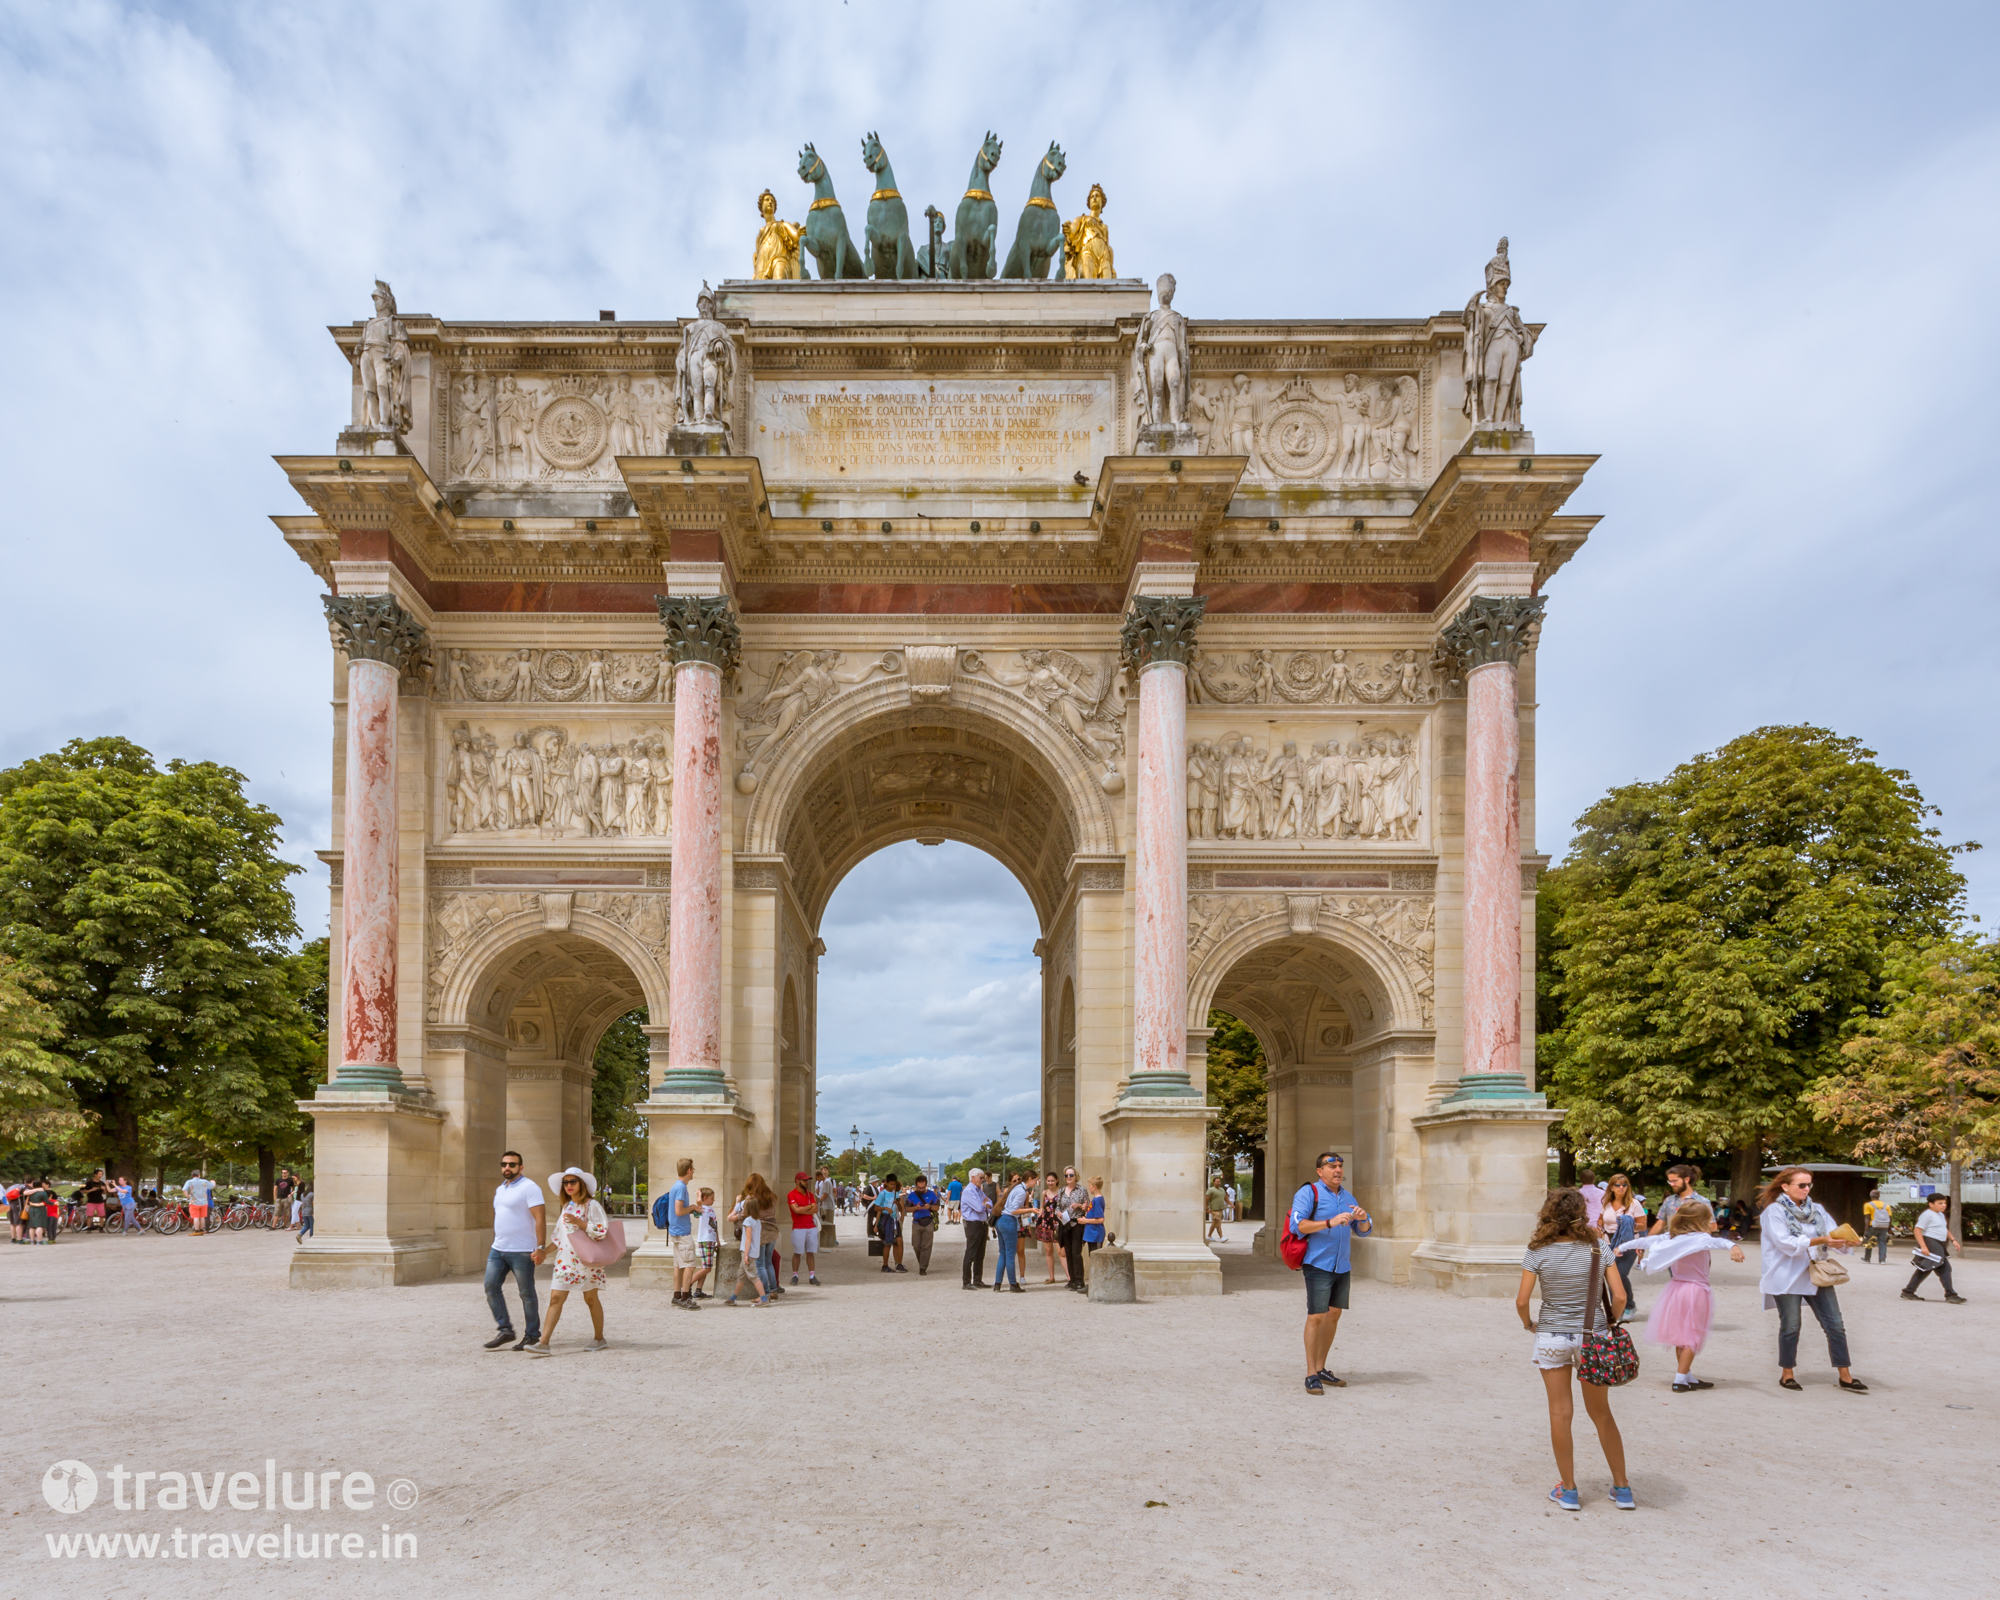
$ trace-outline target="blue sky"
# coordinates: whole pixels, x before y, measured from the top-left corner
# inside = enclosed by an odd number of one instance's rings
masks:
[[[1991,6],[1227,5],[421,5],[116,7],[0,4],[0,275],[7,288],[9,489],[0,510],[8,612],[0,759],[11,762],[80,733],[123,732],[160,753],[227,760],[285,817],[298,860],[327,839],[327,646],[314,583],[265,518],[299,509],[270,456],[329,448],[346,409],[346,372],[323,328],[364,314],[373,277],[388,277],[406,309],[462,318],[683,315],[700,280],[744,273],[764,185],[798,216],[797,146],[815,140],[845,193],[864,188],[858,140],[879,129],[906,195],[950,201],[988,127],[1007,141],[995,188],[1007,211],[1050,138],[1066,149],[1065,210],[1101,181],[1121,271],[1176,274],[1192,316],[1419,314],[1464,304],[1498,235],[1511,237],[1516,301],[1548,330],[1525,374],[1525,415],[1542,448],[1603,455],[1572,507],[1607,517],[1585,553],[1554,582],[1541,662],[1539,846],[1559,855],[1570,820],[1597,795],[1765,723],[1813,721],[1853,734],[1919,780],[1948,839],[2000,839],[1994,700],[2000,551],[1983,482],[1997,421],[2000,126]],[[1000,1124],[1033,1072],[1034,1008],[1018,1004],[1025,946],[1002,917],[964,946],[958,906],[988,894],[995,868],[946,846],[916,868],[869,866],[912,897],[908,919],[851,978],[856,1018],[913,993],[943,1008],[911,1033],[820,1051],[843,1107],[878,1097],[877,1140],[911,1146]],[[949,1110],[906,1090],[908,1056],[966,1076]],[[2000,853],[1969,858],[1975,910],[2000,918]],[[301,920],[324,923],[324,880],[314,863]],[[953,1031],[952,1005],[986,1006],[992,1027]]]

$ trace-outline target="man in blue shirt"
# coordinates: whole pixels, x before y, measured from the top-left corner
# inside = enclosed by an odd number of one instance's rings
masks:
[[[967,1180],[960,1194],[960,1206],[965,1235],[964,1254],[962,1260],[962,1289],[984,1288],[983,1269],[992,1205],[990,1197],[981,1182],[984,1176],[983,1169],[969,1169]]]
[[[954,1178],[949,1181],[946,1189],[948,1206],[946,1221],[953,1223],[960,1222],[960,1201],[964,1186],[961,1180]]]
[[[1363,1208],[1343,1187],[1344,1163],[1340,1154],[1328,1151],[1317,1156],[1315,1181],[1300,1187],[1291,1205],[1289,1231],[1306,1242],[1303,1272],[1309,1297],[1304,1336],[1307,1364],[1306,1391],[1319,1396],[1327,1385],[1344,1388],[1345,1383],[1326,1369],[1341,1312],[1349,1307],[1351,1272],[1351,1235],[1372,1233],[1372,1222]]]
[[[940,1196],[921,1173],[903,1199],[903,1209],[910,1218],[912,1243],[917,1259],[919,1276],[927,1274],[934,1239]]]
[[[674,1290],[672,1304],[685,1309],[701,1309],[695,1298],[695,1283],[701,1264],[693,1229],[694,1216],[701,1209],[690,1187],[694,1172],[693,1159],[683,1157],[676,1162],[677,1180],[668,1193],[668,1238],[674,1261]]]

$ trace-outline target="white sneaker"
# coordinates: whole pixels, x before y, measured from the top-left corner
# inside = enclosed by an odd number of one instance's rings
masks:
[[[548,1357],[553,1354],[549,1346],[539,1343],[533,1343],[526,1346],[527,1353],[534,1356]]]
[[[591,1350],[603,1350],[608,1348],[608,1341],[600,1337],[591,1341],[587,1348]]]

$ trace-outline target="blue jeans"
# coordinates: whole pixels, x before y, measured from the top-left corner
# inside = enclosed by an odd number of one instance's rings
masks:
[[[1822,1286],[1815,1295],[1783,1294],[1775,1296],[1780,1317],[1779,1334],[1779,1367],[1784,1370],[1795,1367],[1802,1321],[1801,1302],[1810,1306],[1827,1339],[1830,1363],[1834,1368],[1848,1368],[1851,1364],[1842,1315],[1834,1289]]]
[[[758,1275],[763,1284],[765,1295],[775,1295],[778,1288],[778,1276],[771,1248],[767,1245],[760,1245],[756,1264]]]
[[[310,1236],[313,1230],[313,1218],[309,1215],[303,1219],[301,1228],[297,1236],[298,1242],[303,1242],[306,1237]]]
[[[999,1244],[999,1254],[995,1270],[994,1287],[999,1288],[1004,1280],[1018,1286],[1017,1259],[1016,1250],[1020,1232],[1020,1219],[1010,1216],[1003,1216],[998,1222]]]
[[[531,1342],[540,1340],[539,1308],[535,1284],[535,1266],[530,1252],[504,1252],[489,1250],[483,1286],[498,1331],[511,1331],[512,1323],[503,1293],[503,1287],[510,1272],[516,1278],[523,1307],[526,1338]]]

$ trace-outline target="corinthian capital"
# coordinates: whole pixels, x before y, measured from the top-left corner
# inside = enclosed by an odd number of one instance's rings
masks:
[[[364,659],[382,662],[402,676],[415,673],[428,655],[428,632],[389,595],[323,596],[323,602],[336,646],[352,660]]]
[[[1139,669],[1152,664],[1170,662],[1186,666],[1195,644],[1195,630],[1205,611],[1206,597],[1135,596],[1120,633],[1121,658],[1125,664]]]
[[[705,596],[656,596],[660,619],[666,635],[667,647],[675,666],[686,662],[706,662],[726,671],[734,667],[740,658],[741,632],[726,595]]]
[[[1543,596],[1475,597],[1441,631],[1433,659],[1453,678],[1461,680],[1478,666],[1496,663],[1517,664],[1541,618],[1547,601]]]

